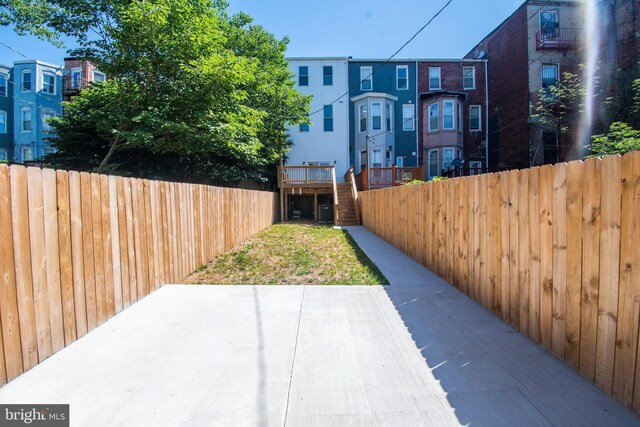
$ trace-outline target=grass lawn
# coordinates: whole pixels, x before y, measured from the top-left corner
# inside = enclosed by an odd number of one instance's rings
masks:
[[[361,250],[346,231],[334,229],[330,226],[319,226],[303,224],[278,224],[270,227],[244,242],[230,252],[222,254],[209,264],[187,278],[186,282],[196,284],[260,284],[371,285],[388,284],[387,280],[378,269]]]

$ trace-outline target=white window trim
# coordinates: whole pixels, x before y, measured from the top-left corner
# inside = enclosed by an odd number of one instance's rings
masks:
[[[428,131],[431,132],[439,131],[440,129],[440,121],[439,112],[440,106],[438,101],[428,105],[428,113],[427,117],[428,125]],[[431,123],[431,110],[434,105],[436,108],[437,126],[436,128],[432,128]]]
[[[385,105],[385,126],[386,124],[386,119],[387,121],[386,112],[386,108],[388,105],[389,109],[389,113],[388,117],[389,123],[389,128],[388,132],[392,133],[394,130],[394,107],[392,103],[386,102]]]
[[[103,81],[106,80],[106,73],[102,72],[98,70],[93,70],[92,73],[92,82],[96,82],[96,76],[97,74],[102,76],[103,77]]]
[[[445,153],[448,152],[453,152],[452,158],[452,162],[456,157],[456,148],[454,147],[443,147],[442,152],[443,155],[442,158],[443,163],[442,166],[443,171],[445,168]],[[449,165],[451,166],[452,169],[453,167],[453,165]]]
[[[33,74],[30,69],[24,69],[21,71],[20,78],[21,76],[20,83],[20,88],[22,93],[29,92],[33,91]],[[30,77],[30,84],[31,88],[29,90],[25,90],[24,87],[24,74],[27,74],[28,72],[31,76]]]
[[[416,112],[415,108],[415,104],[403,104],[402,107],[402,130],[405,131],[410,132],[415,130],[415,116]],[[405,109],[409,105],[412,109],[412,113],[411,128],[409,129],[405,129],[405,125],[408,121],[405,117],[404,113]]]
[[[476,88],[476,79],[475,66],[464,66],[463,69],[463,89],[466,90],[475,90]],[[465,78],[465,70],[469,69],[473,70],[472,71],[472,75],[473,85],[470,87],[466,87],[464,86]]]
[[[82,73],[82,68],[80,67],[73,67],[71,70],[70,74],[71,80],[71,87],[75,89],[78,88],[82,87],[82,78],[83,80]],[[73,85],[74,81],[73,76],[75,72],[79,73],[78,85],[76,86]]]
[[[372,91],[373,89],[373,70],[372,66],[360,66],[360,90],[363,91]],[[370,81],[371,82],[370,87],[371,85],[370,89],[364,89],[362,84],[366,81]]]
[[[8,74],[2,73],[0,73],[0,77],[4,77],[5,81],[5,92],[4,97],[6,97],[8,96],[9,88],[9,78]]]
[[[441,67],[429,67],[429,75],[428,79],[429,83],[429,90],[441,90],[442,88],[442,72]],[[432,87],[431,84],[431,72],[432,68],[434,71],[435,69],[439,70],[438,73],[438,87]]]
[[[22,107],[20,111],[20,124],[21,132],[24,133],[28,133],[32,132],[34,127],[33,124],[33,111],[31,107]],[[24,113],[26,112],[29,111],[31,115],[30,119],[31,125],[31,129],[29,130],[25,130],[24,125],[25,121],[24,118]]]
[[[481,132],[482,130],[482,110],[481,105],[470,105],[469,108],[469,131],[472,132]],[[479,109],[478,110],[478,118],[479,128],[477,129],[473,129],[471,125],[471,122],[472,118],[471,111],[475,108]]]
[[[396,66],[396,90],[409,90],[409,69],[408,65],[400,65]],[[406,70],[406,87],[404,88],[400,88],[399,85],[399,70],[402,69]]]
[[[448,99],[443,100],[442,130],[452,131],[450,130],[456,130],[456,110],[455,106],[456,104],[455,100],[449,99]],[[452,126],[450,127],[445,127],[445,107],[448,103],[452,105],[451,112],[452,122]]]
[[[541,81],[540,79],[541,86],[539,87],[543,88],[544,82],[544,76],[543,69],[546,67],[554,67],[556,70],[556,82],[560,83],[560,70],[559,63],[542,63],[540,69],[540,75]]]
[[[33,160],[34,156],[33,154],[33,150],[31,146],[23,146],[20,151],[21,151],[22,162],[23,161],[29,161]],[[30,159],[25,159],[25,151],[28,150],[31,152]]]
[[[52,95],[56,95],[57,93],[57,78],[56,74],[51,72],[46,71],[42,71],[42,87],[41,89],[43,94]],[[51,92],[46,92],[44,91],[45,85],[45,78],[47,77],[53,77],[53,91]]]
[[[4,132],[0,132],[0,133],[5,134],[7,134],[8,126],[7,119],[8,121],[8,115],[6,111],[2,110],[0,110],[0,117],[4,116],[4,123],[5,127]]]
[[[359,162],[360,170],[364,170],[363,166],[368,168],[368,165],[366,164],[369,160],[366,150],[360,150],[359,153],[360,154],[358,162]],[[362,161],[362,155],[364,154],[366,158],[366,162],[364,164]]]
[[[371,105],[371,130],[374,131],[381,131],[383,127],[383,121],[384,117],[382,107],[383,103],[381,102],[372,102]],[[380,112],[379,118],[380,116],[380,127],[376,129],[375,127],[374,129],[374,115],[373,106],[378,104]]]
[[[379,148],[375,148],[377,149],[371,149],[371,155],[372,159],[371,163],[372,167],[383,167],[384,161],[384,157],[382,152],[383,150]],[[380,163],[375,161],[376,159],[376,152],[379,156]],[[377,163],[381,166],[373,166]]]
[[[363,103],[358,105],[358,125],[357,123],[359,133],[367,132],[368,131],[369,123],[369,117],[370,117],[368,104],[367,103]],[[362,110],[364,106],[367,110],[367,115],[365,124],[365,128],[363,131],[361,121],[362,123]]]
[[[396,156],[396,167],[404,167],[404,157],[402,156]]]
[[[322,66],[323,72],[323,86],[333,86],[334,79],[333,66],[331,65],[324,65]],[[325,67],[330,68],[331,70],[331,84],[326,84],[325,81],[325,77],[327,77],[327,75],[325,75]]]
[[[440,170],[440,152],[438,148],[434,148],[436,149],[432,149],[428,150],[427,155],[427,176],[428,180],[430,180],[434,177],[439,176]],[[431,153],[433,153],[434,152],[438,153],[437,154],[437,163],[435,174],[431,175]]]
[[[551,9],[547,9],[538,11],[538,17],[539,31],[542,31],[542,22],[541,18],[543,13],[547,13],[552,12],[556,15],[556,22],[558,23],[560,22],[559,17],[559,9],[555,8]]]

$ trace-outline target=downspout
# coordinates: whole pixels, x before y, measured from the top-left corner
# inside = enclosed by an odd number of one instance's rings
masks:
[[[416,133],[416,167],[420,166],[419,136],[420,128],[419,124],[420,122],[420,108],[418,90],[418,81],[419,65],[417,59],[415,62],[415,69],[416,77],[414,82],[415,86],[415,109],[416,115],[415,120],[415,124],[414,128]]]
[[[489,123],[489,99],[488,86],[489,88],[488,81],[488,60],[484,59],[485,75],[485,141],[486,139],[485,148],[485,158],[487,173],[489,170],[489,127],[488,129]]]

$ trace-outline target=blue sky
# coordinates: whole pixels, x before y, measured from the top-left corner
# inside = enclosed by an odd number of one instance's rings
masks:
[[[280,38],[288,36],[290,40],[287,56],[350,56],[362,58],[387,58],[401,46],[445,4],[447,0],[404,0],[400,1],[356,0],[295,1],[290,0],[231,0],[230,12],[245,11],[254,18],[254,22],[263,26]],[[407,47],[396,57],[409,58],[451,58],[463,56],[478,42],[514,11],[525,0],[453,0],[450,6]],[[16,36],[10,28],[0,27],[0,40],[30,58],[61,64],[66,53],[64,49],[57,49],[32,37]],[[0,44],[0,63],[6,64],[25,58]]]

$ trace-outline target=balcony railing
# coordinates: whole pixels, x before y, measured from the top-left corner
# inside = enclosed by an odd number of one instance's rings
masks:
[[[371,189],[376,189],[402,185],[415,179],[424,179],[424,167],[393,167],[368,168],[359,173],[355,178],[359,191],[363,191]]]
[[[536,33],[536,46],[537,50],[556,50],[567,51],[571,49],[575,49],[578,45],[583,30],[579,28],[546,28]]]
[[[91,83],[85,79],[81,77],[74,77],[70,75],[64,76],[64,93],[71,93],[78,92],[88,87]]]
[[[301,188],[310,187],[314,188],[327,187],[329,188],[333,186],[334,180],[333,176],[334,172],[334,166],[279,166],[278,182],[279,188]]]

